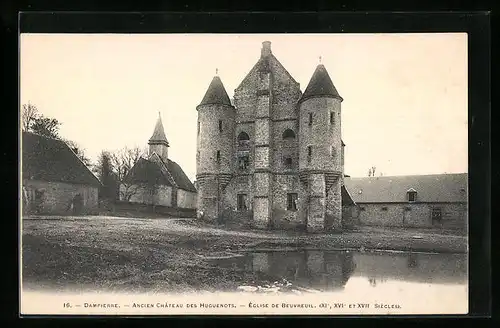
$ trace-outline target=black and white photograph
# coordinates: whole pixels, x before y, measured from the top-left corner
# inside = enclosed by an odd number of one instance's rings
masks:
[[[150,315],[365,315],[467,314],[469,305],[468,244],[468,33],[208,34],[21,33],[19,37],[20,83],[20,246],[21,314]]]

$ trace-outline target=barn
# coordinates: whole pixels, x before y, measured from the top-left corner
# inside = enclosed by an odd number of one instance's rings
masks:
[[[98,212],[98,191],[100,184],[99,180],[64,141],[28,132],[22,132],[21,178],[22,184],[22,209],[24,214],[72,215],[87,214],[93,214]]]

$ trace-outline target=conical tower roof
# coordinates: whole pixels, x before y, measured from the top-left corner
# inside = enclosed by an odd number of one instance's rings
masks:
[[[231,102],[229,97],[220,78],[216,75],[212,80],[200,104],[200,105],[217,104],[230,105],[231,107]]]
[[[159,114],[155,127],[153,134],[149,140],[149,143],[159,143],[164,144],[168,146],[169,144],[165,134],[160,114]]]
[[[323,96],[324,97],[338,98],[342,101],[343,100],[336,89],[324,65],[323,64],[319,64],[314,72],[310,81],[300,100],[301,101],[306,100],[307,98]]]

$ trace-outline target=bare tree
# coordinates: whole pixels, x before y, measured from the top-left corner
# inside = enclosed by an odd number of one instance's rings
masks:
[[[375,176],[376,167],[374,166],[372,166],[372,176]]]
[[[113,172],[120,186],[119,190],[120,198],[124,200],[129,201],[132,196],[137,193],[137,192],[141,187],[136,184],[128,183],[125,179],[127,175],[135,164],[139,161],[140,158],[146,155],[145,151],[138,147],[128,148],[130,147],[125,147],[117,151],[110,153],[109,156]]]
[[[368,177],[371,177],[372,175],[372,169],[370,168],[368,173]]]
[[[39,117],[40,116],[38,112],[38,110],[36,106],[29,103],[27,104],[23,104],[21,113],[22,129],[24,131],[31,131],[32,126]]]

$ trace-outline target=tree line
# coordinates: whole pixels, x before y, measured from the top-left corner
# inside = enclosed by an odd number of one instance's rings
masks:
[[[99,192],[99,199],[113,201],[120,199],[129,200],[137,191],[137,186],[125,183],[125,178],[132,168],[141,157],[145,157],[147,153],[146,149],[142,149],[138,147],[127,147],[114,151],[103,150],[94,164],[85,153],[85,149],[76,142],[62,137],[60,133],[61,122],[54,118],[48,117],[40,113],[38,109],[35,105],[30,103],[22,105],[21,120],[22,131],[31,132],[48,137],[61,140],[65,142],[85,165],[98,177],[102,185]]]

